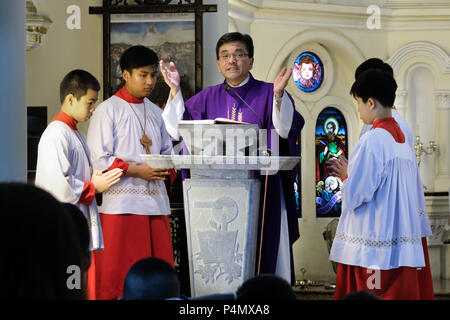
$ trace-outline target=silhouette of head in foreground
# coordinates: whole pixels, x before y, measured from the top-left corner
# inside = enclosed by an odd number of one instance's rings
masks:
[[[296,300],[296,296],[290,284],[285,280],[277,276],[270,274],[261,274],[257,276],[249,279],[242,284],[238,289],[236,295],[236,300]]]
[[[175,269],[166,261],[158,258],[150,257],[138,261],[131,267],[126,276],[124,286],[124,300],[161,300],[180,296],[180,283]]]

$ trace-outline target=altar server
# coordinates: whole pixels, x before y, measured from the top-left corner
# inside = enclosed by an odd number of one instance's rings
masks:
[[[36,186],[48,191],[59,201],[73,204],[78,206],[88,221],[90,232],[89,250],[103,250],[102,228],[99,219],[95,194],[103,192],[119,181],[122,171],[120,168],[104,174],[93,171],[91,157],[85,136],[77,128],[78,122],[88,121],[94,110],[100,88],[100,85],[95,77],[86,71],[82,70],[73,70],[66,75],[60,85],[60,97],[62,105],[61,109],[56,115],[43,133],[39,142],[35,182]]]
[[[392,106],[394,102],[397,85],[391,74],[378,70],[371,69],[360,75],[351,88],[351,93],[358,102],[358,109],[361,118],[365,124],[373,124],[373,129],[364,134],[356,145],[349,159],[348,177],[342,185],[343,204],[342,213],[330,253],[330,260],[338,262],[335,297],[339,299],[351,292],[364,290],[375,294],[383,299],[433,299],[433,288],[425,237],[431,235],[431,229],[425,207],[423,192],[414,154],[397,122],[392,117]]]
[[[217,68],[225,79],[223,83],[206,88],[185,102],[180,91],[180,78],[174,62],[167,67],[161,60],[161,70],[166,82],[171,87],[171,93],[163,113],[164,122],[168,131],[174,139],[179,139],[178,124],[181,119],[191,120],[225,118],[259,125],[259,129],[276,130],[275,139],[279,140],[279,155],[299,156],[297,141],[305,121],[295,109],[294,101],[285,90],[292,71],[283,68],[273,84],[254,79],[250,72],[254,62],[254,47],[251,37],[237,32],[231,32],[223,35],[218,41],[216,47]],[[292,245],[299,237],[299,231],[294,192],[294,183],[298,170],[298,165],[294,170],[282,172],[269,176],[262,240],[261,262],[256,272],[276,274],[291,283],[295,281],[293,265]],[[268,132],[268,146],[275,150],[276,141],[272,141]],[[263,204],[260,203],[259,231],[261,229]],[[262,176],[261,199],[264,199],[264,176]]]
[[[143,46],[134,46],[127,49],[120,58],[120,65],[125,84],[117,93],[99,105],[91,119],[88,131],[88,142],[92,152],[94,168],[102,171],[120,167],[125,173],[120,182],[103,194],[103,203],[99,208],[105,243],[105,250],[94,255],[88,278],[96,284],[96,288],[89,286],[89,299],[115,299],[123,296],[123,285],[126,274],[131,266],[137,261],[151,256],[161,258],[174,265],[174,260],[169,220],[170,208],[169,201],[164,181],[169,175],[169,169],[154,169],[141,160],[140,154],[172,154],[172,143],[167,133],[161,116],[162,110],[146,98],[151,92],[157,80],[158,70],[158,57],[153,51]]]
[[[393,76],[394,74],[392,67],[387,63],[378,58],[370,58],[365,61],[359,65],[355,71],[355,80],[364,72],[370,69],[375,69],[386,72]],[[334,158],[331,159],[326,162],[327,168],[330,174],[340,177],[343,181],[347,176],[347,171],[348,159],[346,159],[345,155],[341,154],[338,160]],[[414,141],[413,136],[409,127],[405,119],[401,115],[398,111],[394,105],[392,108],[392,116],[398,124],[401,130],[405,136],[406,143],[414,150]],[[364,124],[360,133],[360,137],[367,132],[373,128],[372,124]]]

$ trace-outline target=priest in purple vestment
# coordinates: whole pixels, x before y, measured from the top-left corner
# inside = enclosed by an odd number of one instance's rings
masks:
[[[161,61],[161,71],[166,82],[171,89],[169,98],[163,113],[163,118],[168,132],[175,140],[179,139],[178,124],[180,120],[193,120],[223,118],[250,123],[258,124],[260,129],[268,129],[268,148],[274,147],[274,141],[270,141],[270,130],[274,130],[278,139],[279,156],[298,156],[299,152],[296,143],[305,120],[295,109],[294,101],[285,89],[292,71],[283,68],[273,83],[268,83],[254,79],[250,72],[254,61],[253,55],[254,49],[251,37],[237,32],[224,34],[219,40],[216,47],[217,64],[219,71],[226,79],[223,83],[204,89],[185,102],[181,94],[179,73],[172,61],[168,67]],[[292,248],[293,243],[299,238],[299,232],[294,193],[294,181],[298,171],[298,165],[291,171],[281,171],[268,177],[266,206],[264,218],[261,258],[257,257],[258,262],[260,259],[259,273],[275,274],[293,283],[295,282]],[[265,181],[265,176],[260,176],[261,184],[261,196],[258,239],[258,249],[260,244],[260,240]]]

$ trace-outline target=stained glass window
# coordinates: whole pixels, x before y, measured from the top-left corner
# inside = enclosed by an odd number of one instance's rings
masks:
[[[339,159],[339,155],[344,155],[347,159],[347,129],[345,119],[340,111],[332,107],[327,107],[319,115],[316,124],[315,140],[316,152],[316,217],[339,217],[341,213],[342,205],[341,193],[342,179],[329,173],[327,166],[327,162],[331,159]]]
[[[305,92],[312,92],[318,89],[322,83],[324,71],[323,65],[319,57],[313,53],[309,52],[304,52],[297,57],[294,63],[293,71],[292,75],[294,80],[296,84],[299,89]]]

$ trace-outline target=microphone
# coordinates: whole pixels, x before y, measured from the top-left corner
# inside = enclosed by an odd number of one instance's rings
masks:
[[[226,82],[225,81],[224,87],[225,91],[229,92],[233,92],[246,106],[250,109],[257,118],[259,122],[260,126],[260,128],[263,128],[262,122],[259,116],[246,102],[236,91],[237,90],[232,89],[232,87]]]

